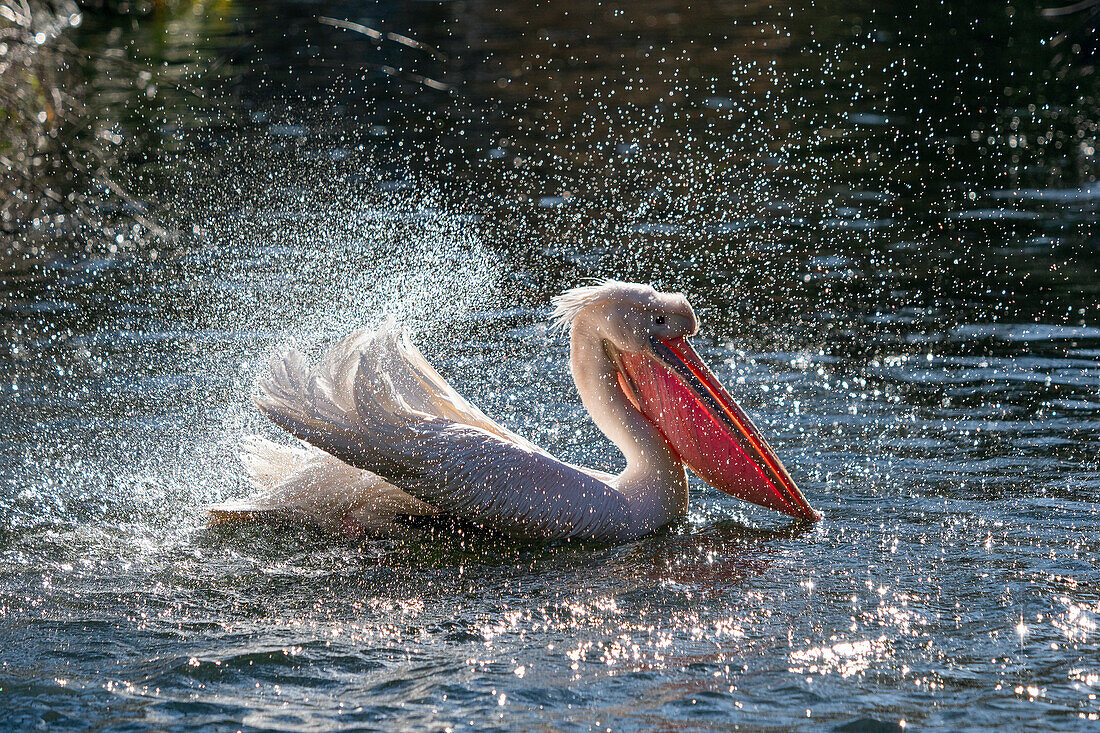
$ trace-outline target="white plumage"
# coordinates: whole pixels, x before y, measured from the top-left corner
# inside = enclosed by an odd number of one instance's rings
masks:
[[[360,330],[340,340],[313,369],[299,351],[286,347],[271,358],[269,376],[260,380],[256,404],[277,426],[321,450],[281,446],[255,436],[245,441],[242,459],[260,493],[242,502],[213,506],[210,513],[218,521],[283,518],[329,529],[358,527],[370,532],[386,531],[397,515],[454,514],[518,537],[609,539],[623,535],[622,519],[628,514],[624,498],[599,477],[564,463],[495,422],[459,395],[431,366],[391,321],[376,330]]]
[[[402,491],[375,474],[354,467],[320,450],[279,444],[251,434],[243,439],[240,456],[258,493],[243,501],[222,503],[209,508],[213,521],[224,523],[273,520],[301,523],[332,532],[384,534],[396,528],[395,519],[400,516],[420,516],[434,514],[433,508]]]
[[[570,328],[570,370],[584,405],[599,428],[624,454],[627,468],[616,476],[567,464],[495,422],[459,395],[428,363],[392,321],[375,330],[359,330],[333,345],[314,368],[299,351],[286,347],[271,358],[270,375],[259,380],[255,403],[274,423],[305,443],[307,447],[285,447],[254,437],[245,442],[242,458],[259,493],[245,501],[211,507],[214,521],[261,521],[280,518],[358,533],[387,531],[401,515],[448,514],[518,537],[558,539],[577,537],[611,541],[631,539],[663,527],[687,512],[688,484],[681,453],[690,457],[692,468],[731,493],[810,521],[817,518],[755,427],[719,384],[687,342],[700,325],[682,294],[660,293],[648,286],[608,281],[571,290],[555,300],[555,325]]]

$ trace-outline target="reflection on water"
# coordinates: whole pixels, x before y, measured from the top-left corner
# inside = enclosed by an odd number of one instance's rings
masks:
[[[70,181],[104,216],[104,239],[56,222],[7,232],[18,251],[4,263],[0,397],[0,720],[14,726],[468,728],[706,728],[878,730],[1023,726],[1073,730],[1098,718],[1096,493],[1100,488],[1100,328],[1097,322],[1097,94],[1085,28],[1094,15],[1043,17],[1037,8],[988,3],[955,7],[819,3],[813,7],[655,2],[496,8],[480,3],[183,4],[137,16],[87,14],[72,41],[119,62],[86,82],[105,106],[121,151],[103,163],[133,202]],[[612,470],[619,458],[585,417],[565,369],[566,343],[546,330],[547,296],[587,276],[651,280],[689,293],[705,325],[700,351],[766,432],[826,522],[802,530],[699,484],[688,518],[666,532],[623,547],[532,546],[479,537],[444,523],[410,527],[409,536],[349,545],[291,529],[205,529],[200,506],[246,490],[233,456],[235,435],[265,427],[246,397],[273,344],[290,339],[314,350],[351,328],[394,314],[408,322],[429,358],[486,411],[565,458]],[[133,201],[155,214],[160,236],[134,218]],[[352,22],[378,34],[317,22],[316,14]]]

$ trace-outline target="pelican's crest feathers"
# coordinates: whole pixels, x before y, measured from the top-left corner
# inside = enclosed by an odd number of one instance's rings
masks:
[[[553,298],[551,302],[554,308],[552,315],[552,328],[561,331],[568,331],[577,315],[585,308],[607,298],[624,295],[633,285],[611,279],[604,279],[591,284],[575,287]]]

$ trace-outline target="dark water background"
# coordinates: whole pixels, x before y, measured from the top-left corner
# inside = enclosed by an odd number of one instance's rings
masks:
[[[116,188],[72,177],[49,184],[87,198],[98,224],[77,226],[56,211],[7,229],[0,313],[0,720],[10,728],[199,729],[899,730],[1079,730],[1100,724],[1100,512],[1100,337],[1095,14],[1046,17],[1031,3],[631,3],[477,3],[184,3],[139,13],[88,12],[69,38],[93,59],[74,72]],[[689,518],[660,535],[617,547],[531,546],[428,530],[357,545],[288,529],[208,530],[201,507],[247,490],[233,450],[242,431],[268,431],[246,397],[272,346],[289,338],[312,349],[388,313],[403,318],[439,369],[485,411],[567,459],[614,468],[620,457],[587,420],[566,373],[566,342],[546,330],[549,296],[594,275],[642,280],[687,292],[705,323],[700,351],[762,427],[825,522],[808,530],[697,485]],[[382,39],[319,22],[319,14],[380,30]]]

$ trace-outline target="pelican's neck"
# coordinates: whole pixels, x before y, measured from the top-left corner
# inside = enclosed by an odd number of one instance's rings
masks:
[[[631,507],[632,523],[639,532],[649,532],[663,527],[686,512],[688,500],[688,490],[685,469],[656,427],[629,402],[618,383],[615,366],[607,352],[603,338],[593,326],[577,319],[571,328],[570,365],[573,378],[585,408],[601,431],[622,451],[627,463],[625,470],[610,483],[627,498]]]

